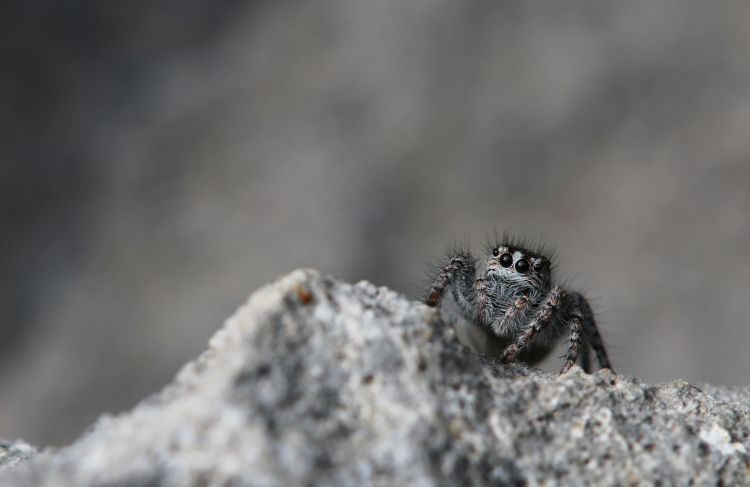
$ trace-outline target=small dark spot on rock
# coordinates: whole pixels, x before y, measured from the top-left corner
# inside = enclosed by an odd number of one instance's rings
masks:
[[[244,370],[239,372],[235,379],[235,385],[241,386],[245,384],[252,383],[270,374],[271,368],[269,364],[262,364],[252,369]]]
[[[453,467],[453,474],[458,478],[463,479],[467,478],[467,472],[471,464],[466,456],[462,456],[457,459]]]
[[[709,445],[705,442],[701,441],[698,445],[699,454],[702,456],[708,456],[710,453],[710,449]]]
[[[325,471],[330,470],[334,464],[330,454],[325,451],[317,451],[313,458],[314,464],[318,469]]]
[[[367,375],[363,377],[362,382],[365,384],[372,384],[374,380],[374,376],[371,374],[367,374]]]

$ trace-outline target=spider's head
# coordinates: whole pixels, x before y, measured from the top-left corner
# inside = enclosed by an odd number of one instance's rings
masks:
[[[501,243],[490,246],[490,255],[487,262],[487,277],[494,277],[511,282],[520,286],[538,289],[548,286],[551,281],[551,264],[549,259],[543,255],[509,243]]]

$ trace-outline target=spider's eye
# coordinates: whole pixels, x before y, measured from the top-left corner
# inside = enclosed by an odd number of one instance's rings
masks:
[[[498,248],[495,248],[492,253],[493,255],[493,256],[497,257],[498,256],[500,252]]]
[[[540,272],[542,269],[542,263],[539,261],[538,261],[533,264],[533,270],[536,272]]]
[[[516,262],[515,267],[516,271],[522,274],[525,274],[529,269],[529,264],[527,260],[525,259],[520,259]]]
[[[513,262],[513,259],[511,254],[509,253],[505,253],[500,257],[499,261],[501,266],[507,268],[511,266]]]

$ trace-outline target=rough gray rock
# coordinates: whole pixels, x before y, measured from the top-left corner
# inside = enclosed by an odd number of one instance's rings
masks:
[[[750,391],[706,386],[703,391],[682,381],[651,386],[604,370],[589,376],[577,368],[560,377],[518,365],[506,366],[474,353],[457,341],[455,330],[432,309],[366,282],[351,285],[302,269],[255,293],[211,340],[209,350],[184,367],[172,384],[128,413],[100,419],[81,439],[67,448],[42,453],[28,463],[3,474],[0,483],[23,486],[154,485],[437,485],[464,482],[475,484],[649,484],[658,480],[681,484],[691,481],[704,485],[749,483],[750,447]]]
[[[28,444],[22,441],[7,442],[0,440],[0,472],[9,470],[34,457],[37,452],[35,448]]]

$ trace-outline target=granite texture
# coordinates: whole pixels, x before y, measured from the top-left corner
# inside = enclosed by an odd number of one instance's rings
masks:
[[[604,370],[589,376],[576,367],[563,376],[551,375],[520,364],[504,365],[489,357],[476,354],[457,340],[455,329],[434,310],[387,289],[366,282],[350,285],[309,270],[298,270],[253,294],[213,337],[208,350],[184,367],[171,384],[124,415],[102,418],[70,447],[42,452],[30,461],[0,475],[1,485],[36,486],[162,485],[166,486],[319,485],[442,485],[463,483],[500,485],[651,484],[659,480],[668,484],[733,485],[750,483],[750,390],[705,386],[699,388],[682,381],[653,385]]]
[[[14,441],[6,441],[0,440],[0,472],[6,471],[12,469],[29,460],[35,456],[37,452],[35,448],[25,442],[20,440]]]

